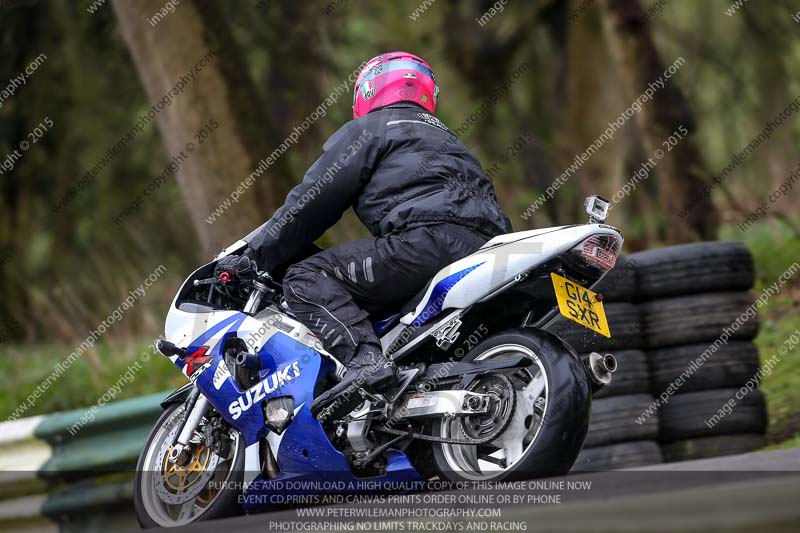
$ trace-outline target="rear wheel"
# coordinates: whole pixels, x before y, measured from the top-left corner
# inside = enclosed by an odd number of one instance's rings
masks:
[[[569,471],[581,448],[588,427],[591,397],[587,374],[576,353],[550,333],[529,329],[520,329],[496,335],[482,342],[463,358],[467,361],[485,360],[518,355],[522,355],[533,362],[529,367],[482,374],[469,387],[492,398],[490,412],[485,415],[436,420],[433,425],[433,434],[438,437],[454,439],[473,439],[488,438],[496,432],[496,437],[484,444],[470,445],[433,443],[434,463],[441,476],[452,481],[495,481],[564,474]]]
[[[147,440],[139,459],[134,482],[134,505],[140,524],[144,527],[173,527],[236,513],[240,508],[237,502],[244,465],[244,443],[238,432],[230,429],[230,450],[226,458],[220,458],[209,449],[202,440],[189,445],[191,456],[190,463],[183,467],[170,463],[168,459],[172,443],[177,436],[181,419],[185,408],[184,404],[177,404],[168,408],[159,419]]]

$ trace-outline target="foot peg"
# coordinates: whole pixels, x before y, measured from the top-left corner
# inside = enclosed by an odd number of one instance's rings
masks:
[[[366,399],[375,404],[382,403],[386,400],[377,394],[389,389],[398,382],[393,373],[387,375],[378,376],[375,381],[367,380],[358,380],[359,375],[350,380],[345,379],[334,387],[317,397],[312,403],[310,408],[312,415],[321,422],[328,420],[338,420],[358,408]]]
[[[323,422],[330,420],[336,420],[340,419],[357,408],[364,401],[360,393],[364,389],[357,389],[350,384],[341,389],[338,386],[322,394],[313,401],[310,408],[312,414],[318,421]]]
[[[354,410],[362,403],[364,399],[379,400],[374,394],[383,392],[397,384],[398,380],[398,373],[395,364],[381,353],[380,346],[368,344],[361,344],[348,365],[348,370],[339,383],[313,401],[311,407],[312,414],[320,421],[327,419],[337,420]]]

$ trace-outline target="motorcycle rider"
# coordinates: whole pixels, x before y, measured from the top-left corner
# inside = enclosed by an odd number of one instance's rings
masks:
[[[421,290],[440,269],[478,249],[493,236],[513,231],[508,217],[499,208],[493,186],[476,159],[452,131],[433,115],[440,91],[428,62],[408,52],[389,52],[369,60],[360,73],[354,87],[353,120],[344,125],[325,142],[323,155],[309,168],[302,182],[290,191],[284,203],[251,241],[246,254],[256,261],[260,270],[271,272],[319,238],[350,207],[374,237],[338,245],[315,254],[289,267],[283,279],[284,296],[293,314],[319,338],[325,348],[348,368],[342,382],[313,402],[315,415],[325,406],[328,415],[345,415],[362,401],[355,388],[381,393],[397,382],[397,369],[384,355],[370,318],[396,309]]]

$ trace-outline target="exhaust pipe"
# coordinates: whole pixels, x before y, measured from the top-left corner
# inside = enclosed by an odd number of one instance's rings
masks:
[[[593,385],[592,390],[593,394],[610,384],[612,380],[612,375],[617,369],[617,360],[613,355],[609,354],[602,355],[596,352],[592,352],[583,360]]]

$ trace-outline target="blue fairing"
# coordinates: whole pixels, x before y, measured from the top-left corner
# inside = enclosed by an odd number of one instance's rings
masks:
[[[343,455],[333,448],[333,454],[325,456],[333,462],[322,466],[322,470],[308,470],[296,473],[284,471],[274,478],[269,479],[257,478],[242,496],[243,509],[247,512],[262,510],[269,507],[284,504],[301,503],[304,496],[337,493],[370,493],[405,492],[422,489],[422,479],[405,454],[395,449],[389,449],[383,454],[387,464],[385,475],[370,477],[354,477]],[[332,470],[334,466],[340,467],[338,471]],[[335,453],[341,457],[335,458]],[[281,449],[285,446],[282,442]],[[321,463],[321,459],[315,463]]]
[[[197,386],[226,420],[241,432],[245,439],[245,444],[250,445],[266,435],[267,431],[261,407],[262,402],[278,396],[290,396],[294,399],[295,405],[303,410],[307,410],[311,402],[317,381],[329,373],[332,363],[322,359],[315,350],[297,341],[278,331],[264,345],[259,352],[262,368],[261,375],[262,381],[245,391],[241,390],[231,375],[225,380],[217,390],[213,383],[213,378],[217,365],[224,364],[221,349],[221,343],[215,346],[213,352],[215,359],[214,363],[196,379]],[[287,374],[292,380],[279,381],[277,376]],[[231,330],[227,334],[234,335],[235,331]],[[239,408],[232,407],[235,401]],[[294,370],[295,363],[299,371]]]
[[[394,484],[418,482],[421,478],[403,452],[388,449],[384,455],[387,465],[386,475],[373,478],[355,478],[344,455],[331,444],[322,425],[311,415],[310,408],[316,384],[332,372],[334,364],[313,349],[281,332],[274,333],[259,351],[262,369],[260,373],[261,382],[244,392],[230,375],[214,384],[214,376],[219,365],[224,364],[222,351],[225,339],[235,334],[247,315],[237,314],[217,324],[191,343],[188,354],[202,346],[212,337],[227,328],[222,340],[214,345],[207,353],[213,357],[209,365],[192,376],[197,386],[227,422],[241,433],[246,447],[266,437],[269,431],[265,426],[262,406],[265,401],[280,396],[291,396],[295,401],[295,418],[281,435],[280,446],[274,451],[281,474],[275,478],[263,481],[260,474],[243,495],[243,507],[248,511],[286,502],[276,501],[274,495],[287,493],[281,482],[289,480],[305,481],[310,484],[294,494],[314,494],[319,482],[333,481],[345,483],[345,492],[358,492],[360,488],[374,491],[375,484]],[[373,485],[364,484],[368,480],[374,481]]]

